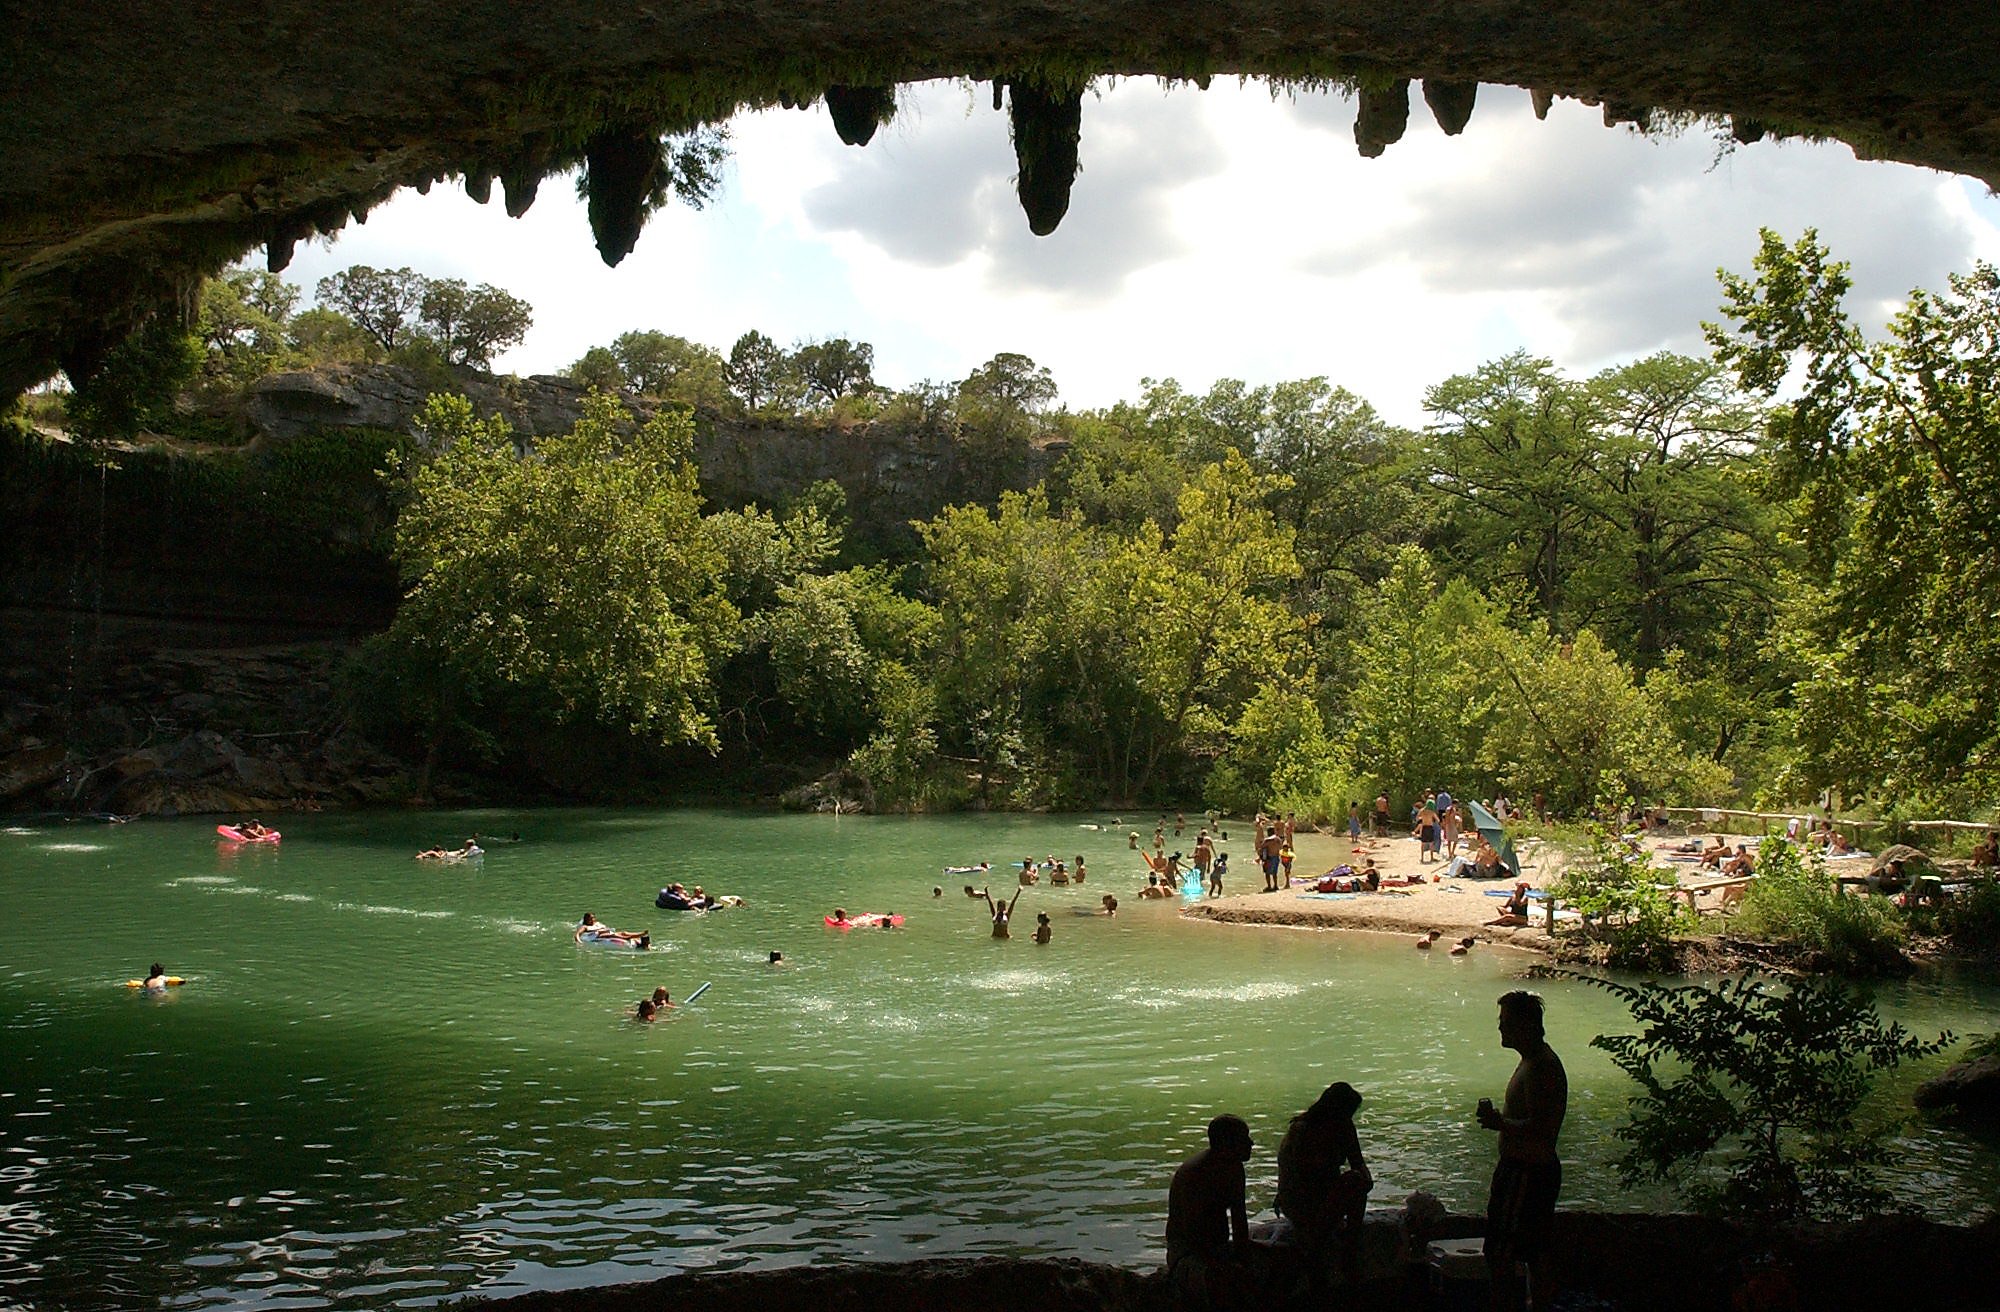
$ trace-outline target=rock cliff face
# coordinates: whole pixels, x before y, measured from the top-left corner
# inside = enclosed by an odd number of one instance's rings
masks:
[[[479,415],[502,414],[517,433],[532,437],[564,431],[582,414],[583,387],[562,377],[504,378],[469,369],[455,369],[441,377],[389,364],[279,373],[256,381],[245,396],[245,417],[256,434],[279,442],[324,429],[361,427],[410,432],[413,419],[429,394],[448,389],[464,392]]]
[[[1003,449],[973,446],[941,431],[914,431],[881,424],[861,424],[848,428],[808,428],[697,415],[695,457],[704,491],[716,506],[781,505],[821,481],[837,482],[847,494],[850,517],[858,535],[880,544],[908,539],[908,521],[929,518],[947,505],[969,501],[990,502],[1007,489],[1025,489],[1045,477],[1067,448],[1060,442],[1033,442]],[[442,379],[405,368],[383,365],[294,372],[270,376],[251,386],[244,416],[261,439],[280,442],[308,433],[347,426],[410,432],[425,397],[445,386],[464,392],[479,415],[500,414],[528,445],[535,438],[565,431],[581,416],[585,389],[565,378],[543,375],[518,380],[461,369]],[[650,403],[627,398],[641,418],[651,415]]]

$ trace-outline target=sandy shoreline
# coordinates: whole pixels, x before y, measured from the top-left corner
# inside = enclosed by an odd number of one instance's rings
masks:
[[[1227,923],[1371,931],[1415,937],[1433,928],[1445,934],[1439,949],[1468,934],[1476,935],[1480,945],[1492,944],[1547,954],[1551,942],[1541,927],[1499,927],[1486,924],[1498,915],[1502,898],[1485,896],[1487,890],[1512,890],[1513,880],[1446,879],[1333,900],[1299,895],[1309,890],[1301,886],[1274,893],[1261,893],[1263,879],[1250,852],[1248,822],[1230,823],[1230,867],[1222,898],[1205,898],[1182,911],[1184,916]],[[1364,836],[1357,852],[1346,837],[1306,831],[1295,836],[1294,877],[1314,876],[1343,863],[1357,866],[1370,856],[1387,878],[1440,875],[1448,862],[1421,863],[1418,842],[1407,834],[1376,840]],[[1530,858],[1524,858],[1522,877],[1539,889],[1555,876]],[[1183,848],[1192,848],[1193,829],[1184,836]]]

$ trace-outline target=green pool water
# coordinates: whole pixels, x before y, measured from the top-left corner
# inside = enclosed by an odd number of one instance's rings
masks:
[[[1244,1114],[1257,1136],[1251,1207],[1268,1207],[1282,1123],[1334,1078],[1357,1085],[1379,1207],[1425,1188],[1460,1210],[1481,1205],[1493,1144],[1470,1124],[1476,1098],[1499,1093],[1513,1061],[1496,1043],[1493,1002],[1527,962],[1485,947],[1462,959],[1413,951],[1405,938],[1196,924],[1132,895],[1143,876],[1118,832],[1081,827],[1111,817],[841,818],[710,812],[527,811],[284,817],[277,848],[220,846],[210,822],[12,826],[0,843],[0,1307],[364,1308],[645,1278],[677,1270],[980,1253],[1071,1255],[1136,1266],[1158,1261],[1167,1177],[1218,1110]],[[1624,1013],[1600,990],[1546,980],[1551,1036],[1572,1073],[1566,1204],[1653,1207],[1662,1197],[1621,1190],[1609,1165],[1629,1086],[1587,1042],[1624,1026]],[[1905,1204],[1951,1218],[1983,1212],[2000,1190],[2000,1153],[1956,1131],[1922,1126],[1897,1187]],[[1088,884],[1027,891],[1015,940],[998,943],[944,865],[1085,854]],[[2000,987],[1963,976],[1930,975],[1880,992],[1892,1014],[1925,1030],[1991,1031]],[[747,907],[700,916],[654,910],[654,892],[674,877],[745,897]],[[646,954],[576,947],[569,930],[582,912],[655,936]],[[427,866],[410,854],[473,832],[522,835],[473,866]],[[704,998],[653,1027],[629,1020],[631,1004],[658,984],[681,997],[712,980]],[[833,907],[904,914],[901,930],[829,930],[820,920]],[[191,982],[159,998],[121,987],[156,958]],[[1037,910],[1053,915],[1054,942],[1037,947],[1026,934]],[[1116,920],[1086,914],[1106,890],[1122,896]]]

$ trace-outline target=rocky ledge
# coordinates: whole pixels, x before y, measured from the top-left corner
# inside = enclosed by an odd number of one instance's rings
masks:
[[[1817,1312],[1877,1312],[1885,1306],[1948,1310],[1990,1308],[2000,1281],[2000,1221],[1990,1216],[1970,1226],[1946,1225],[1914,1217],[1881,1217],[1853,1223],[1756,1228],[1692,1216],[1559,1212],[1553,1240],[1564,1289],[1558,1307],[1646,1312],[1810,1308]],[[1164,1275],[1073,1260],[930,1259],[902,1264],[814,1265],[779,1271],[686,1274],[638,1284],[538,1293],[470,1305],[492,1312],[932,1312],[1166,1312],[1169,1303]],[[1342,1312],[1460,1306],[1484,1308],[1484,1293],[1476,1279],[1441,1291],[1423,1259],[1428,1238],[1476,1234],[1478,1218],[1447,1218],[1413,1243],[1400,1217],[1370,1215],[1363,1284],[1338,1292]],[[1275,1295],[1264,1302],[1271,1312],[1308,1303]]]
[[[333,645],[232,652],[164,651],[55,683],[36,668],[0,669],[0,809],[143,815],[238,813],[402,801],[410,792],[404,765],[354,731],[334,707],[333,680],[343,650]]]

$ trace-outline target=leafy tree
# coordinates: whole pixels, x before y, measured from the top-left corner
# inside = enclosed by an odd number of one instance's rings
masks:
[[[212,379],[240,386],[281,367],[289,353],[286,328],[298,302],[298,289],[264,270],[236,269],[203,282],[195,329],[206,353],[202,371]]]
[[[1357,647],[1356,676],[1345,705],[1358,765],[1400,808],[1442,781],[1460,781],[1477,754],[1482,716],[1479,704],[1488,694],[1475,683],[1471,654],[1484,602],[1471,587],[1456,579],[1440,592],[1431,564],[1417,548],[1405,548],[1394,558],[1390,572],[1375,593],[1361,604],[1354,628],[1367,637]]]
[[[564,372],[565,376],[587,388],[609,393],[625,390],[628,386],[627,376],[617,357],[611,349],[603,346],[593,346]]]
[[[1790,498],[1803,558],[1779,632],[1786,656],[1802,674],[1793,719],[1802,760],[1795,791],[1830,785],[1846,791],[1974,804],[2000,788],[2000,630],[1990,621],[2000,605],[2000,426],[1993,381],[2000,373],[2000,270],[1983,263],[1951,281],[1946,295],[1915,291],[1882,342],[1868,342],[1842,308],[1850,279],[1810,231],[1791,247],[1767,230],[1751,278],[1724,275],[1724,313],[1733,326],[1707,328],[1718,356],[1753,393],[1790,398],[1771,411],[1765,432],[1777,493]]]
[[[420,420],[430,459],[415,469],[396,533],[396,553],[408,589],[388,637],[431,674],[433,743],[482,686],[529,690],[561,720],[590,719],[621,725],[655,742],[717,745],[708,706],[712,663],[733,642],[737,616],[719,587],[723,559],[702,526],[686,418],[668,413],[632,429],[616,399],[598,394],[570,433],[538,442],[534,460],[520,458],[504,421],[477,421],[462,397],[433,397]]]
[[[66,413],[78,433],[91,438],[127,438],[145,427],[159,425],[170,416],[175,396],[196,378],[202,359],[201,341],[169,315],[156,315],[108,352],[96,372],[83,379],[74,379]]]
[[[487,283],[471,287],[457,279],[423,279],[418,314],[420,331],[436,346],[447,364],[489,369],[494,354],[523,341],[533,321],[532,308],[524,301]]]
[[[1051,519],[1044,495],[1007,492],[994,512],[971,506],[952,507],[917,527],[926,549],[926,583],[939,617],[940,639],[933,683],[942,750],[967,754],[981,803],[990,800],[994,786],[1018,764],[1023,746],[1023,695],[1031,669],[1039,662],[1046,633],[1042,619],[1061,612],[1066,589],[1076,578],[1075,570],[1048,566],[1072,558],[1076,525]]]
[[[1572,571],[1575,622],[1595,627],[1641,671],[1656,667],[1672,649],[1691,650],[1706,659],[1742,626],[1767,627],[1774,608],[1780,552],[1777,519],[1762,494],[1759,471],[1750,458],[1757,412],[1730,387],[1725,371],[1713,363],[1663,353],[1600,374],[1588,384],[1598,418],[1581,498],[1584,513],[1597,525],[1596,549]]]
[[[1022,354],[1003,351],[975,370],[957,386],[962,403],[1030,414],[1039,413],[1057,400],[1058,389],[1049,370]]]
[[[1675,793],[1707,800],[1727,786],[1726,770],[1690,759],[1627,668],[1588,628],[1562,642],[1537,621],[1489,631],[1470,660],[1479,684],[1497,692],[1493,715],[1473,756],[1486,776],[1520,796],[1543,792],[1549,806],[1559,814],[1575,814],[1602,799]]]
[[[1368,402],[1318,377],[1270,387],[1254,442],[1258,467],[1285,476],[1290,485],[1273,497],[1273,514],[1293,529],[1307,578],[1313,583],[1305,604],[1318,609],[1334,603],[1339,593],[1385,576],[1394,547],[1412,540],[1423,519],[1403,467],[1412,437],[1386,423]]]
[[[1064,426],[1070,447],[1048,479],[1050,493],[1059,509],[1077,511],[1087,522],[1132,531],[1150,520],[1170,530],[1174,524],[1178,494],[1188,471],[1147,427],[1144,416],[1123,402],[1106,412],[1072,416]]]
[[[1596,452],[1597,401],[1589,389],[1557,376],[1550,361],[1517,352],[1469,374],[1449,379],[1426,392],[1425,407],[1436,416],[1420,452],[1426,484],[1446,501],[1447,538],[1444,553],[1474,585],[1491,590],[1521,587],[1539,614],[1561,630],[1572,625],[1572,573],[1594,549],[1587,537],[1594,526],[1583,496]]]
[[[291,350],[302,365],[355,364],[380,360],[384,353],[379,344],[343,313],[329,308],[314,307],[295,314],[287,326],[287,338]]]
[[[1296,813],[1322,823],[1344,813],[1346,802],[1359,798],[1362,787],[1346,754],[1327,733],[1318,706],[1310,696],[1286,685],[1270,684],[1258,689],[1238,716],[1204,786],[1203,799],[1210,806],[1230,814],[1247,814],[1260,808]]]
[[[843,337],[826,341],[805,343],[792,352],[791,365],[809,395],[817,396],[829,404],[848,394],[863,392],[873,387],[873,346],[866,343],[857,344]]]
[[[321,306],[340,312],[385,352],[392,352],[407,344],[416,330],[427,281],[409,267],[383,271],[359,264],[318,281],[316,295]]]
[[[1175,379],[1157,380],[1142,379],[1142,399],[1136,408],[1143,416],[1148,429],[1186,468],[1221,461],[1230,450],[1250,456],[1263,420],[1269,389],[1251,388],[1240,380],[1222,379],[1200,398],[1186,393]]]
[[[1625,1182],[1666,1182],[1703,1210],[1763,1221],[1856,1217],[1878,1211],[1888,1200],[1879,1172],[1896,1157],[1888,1125],[1860,1120],[1876,1074],[1943,1050],[1953,1036],[1921,1041],[1896,1023],[1884,1023],[1872,1004],[1835,982],[1803,976],[1781,985],[1750,974],[1711,985],[1635,984],[1578,976],[1624,1001],[1642,1033],[1596,1037],[1591,1043],[1642,1087],[1617,1137],[1629,1146],[1615,1164]]]
[[[1143,796],[1162,763],[1171,753],[1219,746],[1229,724],[1261,687],[1308,675],[1302,640],[1305,622],[1284,604],[1284,594],[1300,573],[1290,534],[1262,506],[1275,481],[1255,474],[1245,457],[1231,453],[1221,462],[1198,471],[1181,491],[1176,532],[1163,544],[1157,529],[1144,530],[1132,540],[1127,566],[1131,614],[1141,628],[1136,674],[1147,712],[1132,722],[1134,774],[1117,780],[1119,798]]]
[[[723,409],[728,394],[724,382],[725,363],[719,352],[681,337],[654,331],[631,331],[619,335],[609,348],[622,372],[626,386],[641,396],[674,400],[696,408],[713,411]]]
[[[867,780],[874,792],[878,808],[914,808],[926,801],[937,765],[939,739],[935,724],[935,701],[931,688],[901,663],[887,662],[878,671],[874,696],[879,709],[877,731],[850,758],[849,766]]]
[[[746,409],[755,413],[782,399],[792,382],[789,359],[783,349],[761,332],[752,330],[743,334],[733,346],[723,369],[724,382]]]

